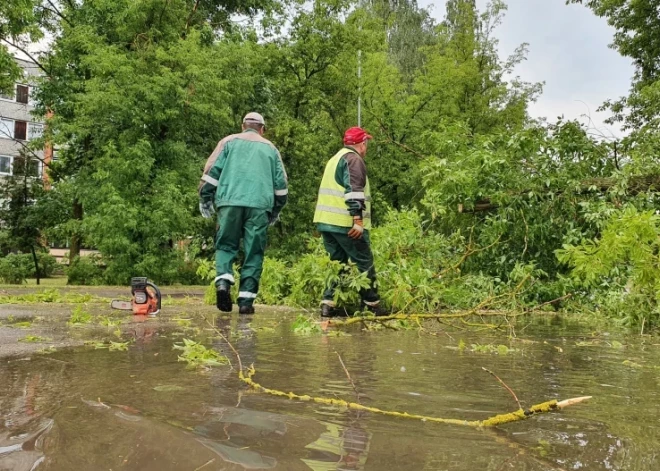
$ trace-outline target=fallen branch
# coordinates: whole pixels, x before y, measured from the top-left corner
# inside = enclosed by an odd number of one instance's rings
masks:
[[[450,272],[457,270],[469,257],[473,255],[487,250],[498,244],[501,240],[502,234],[492,243],[490,245],[480,248],[473,248],[472,235],[474,229],[474,225],[471,229],[469,242],[464,253],[457,263],[450,267],[444,269],[437,274],[437,278],[440,278]]]
[[[526,311],[528,312],[532,312],[539,309],[544,306],[551,304],[553,304],[572,297],[573,295],[572,293],[568,293],[568,294],[546,302],[540,304]]]
[[[530,189],[521,191],[514,193],[510,193],[511,196],[520,196],[525,197],[531,193],[536,197],[553,196],[559,196],[565,193],[573,195],[582,195],[596,193],[605,193],[617,185],[620,181],[614,178],[592,178],[583,181],[574,189],[569,188],[557,190],[553,192],[535,193]],[[656,175],[638,176],[632,177],[628,180],[626,188],[629,195],[634,196],[643,192],[650,192],[657,193],[660,189],[660,176]],[[473,213],[493,210],[499,207],[496,203],[491,202],[490,198],[485,198],[475,202],[471,209],[466,209],[466,205],[462,203],[458,203],[458,213]]]
[[[562,401],[553,400],[535,405],[526,410],[522,409],[512,412],[493,416],[484,420],[468,420],[432,417],[409,413],[385,410],[339,399],[319,397],[307,395],[301,395],[291,392],[286,392],[265,387],[253,380],[256,371],[253,364],[244,372],[240,355],[224,334],[212,323],[207,318],[207,322],[218,335],[230,348],[236,356],[239,366],[238,376],[240,380],[255,390],[277,397],[284,397],[289,399],[335,406],[356,410],[369,412],[388,416],[418,420],[429,422],[475,427],[492,427],[508,423],[527,419],[533,416],[560,410],[566,407],[577,404],[591,398],[591,396],[578,397]]]
[[[475,427],[491,427],[527,419],[533,416],[560,410],[566,407],[577,404],[591,398],[591,396],[578,397],[558,402],[554,400],[534,405],[526,410],[520,409],[511,413],[499,414],[483,420],[467,420],[432,417],[404,412],[390,411],[338,399],[318,397],[307,395],[301,395],[291,392],[286,392],[264,387],[252,379],[256,372],[253,365],[247,370],[247,374],[239,371],[239,379],[251,387],[264,393],[278,397],[284,397],[289,399],[335,406],[356,410],[365,411],[388,416],[418,420],[429,422]]]
[[[492,317],[496,316],[503,317],[516,317],[528,314],[524,312],[498,311],[486,311],[470,310],[451,313],[425,314],[394,314],[386,316],[361,316],[345,319],[347,320],[335,320],[331,319],[327,321],[329,327],[343,327],[357,323],[372,322],[383,323],[392,320],[408,320],[415,321],[419,319],[459,319],[474,316]]]

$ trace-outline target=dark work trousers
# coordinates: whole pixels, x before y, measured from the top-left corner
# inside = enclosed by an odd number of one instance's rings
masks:
[[[380,299],[375,286],[376,278],[376,274],[373,256],[370,245],[369,231],[365,230],[361,239],[352,239],[347,234],[321,231],[325,248],[331,259],[346,264],[349,260],[356,264],[360,272],[366,272],[371,282],[370,288],[361,290],[360,295],[362,300],[371,303],[377,302]],[[323,296],[323,300],[330,301],[334,299],[335,284],[326,289]]]
[[[245,260],[242,266],[240,276],[240,285],[238,301],[238,306],[251,306],[257,296],[262,270],[267,237],[268,219],[268,211],[251,208],[234,206],[220,207],[218,214],[219,229],[216,238],[216,270],[218,277],[226,277],[233,285],[233,263],[239,250],[240,240],[243,239],[243,246],[245,254]]]

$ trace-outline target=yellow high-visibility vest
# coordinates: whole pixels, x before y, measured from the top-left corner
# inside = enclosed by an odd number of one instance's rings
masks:
[[[346,188],[338,184],[335,179],[336,170],[340,160],[344,155],[353,151],[343,147],[337,154],[330,159],[326,165],[324,173],[319,190],[317,203],[314,218],[314,223],[320,223],[343,227],[353,227],[353,218],[347,208],[345,201],[351,199],[362,196],[362,192],[346,192]],[[367,176],[364,190],[365,208],[363,212],[363,223],[365,229],[371,229],[371,201],[369,180]]]

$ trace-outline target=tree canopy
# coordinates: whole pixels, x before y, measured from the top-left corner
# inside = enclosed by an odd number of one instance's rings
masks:
[[[508,283],[526,269],[540,281],[528,293],[528,302],[543,302],[578,288],[581,257],[556,254],[558,249],[574,255],[582,243],[594,244],[633,208],[641,214],[655,210],[658,137],[657,50],[660,44],[656,0],[580,0],[616,28],[612,46],[635,62],[636,70],[629,96],[604,104],[612,113],[612,121],[623,121],[632,132],[619,143],[595,138],[580,123],[561,120],[550,124],[532,119],[527,108],[542,92],[543,83],[527,83],[516,76],[516,67],[526,58],[527,44],[521,44],[509,58],[499,56],[497,34],[507,7],[501,0],[493,0],[480,12],[474,0],[447,0],[445,17],[438,21],[415,1],[285,0],[78,0],[11,0],[0,5],[0,88],[7,89],[20,72],[10,58],[8,46],[29,51],[28,44],[47,37],[48,48],[32,56],[44,73],[36,97],[37,113],[47,119],[46,139],[54,143],[59,158],[47,169],[54,186],[41,200],[50,209],[37,225],[46,238],[68,239],[73,256],[83,244],[101,250],[105,282],[124,283],[133,275],[147,275],[160,282],[196,282],[199,260],[209,257],[215,225],[198,216],[196,188],[206,158],[221,138],[238,130],[242,115],[259,110],[267,119],[267,136],[278,146],[289,174],[290,202],[270,236],[269,255],[292,264],[307,252],[307,242],[314,234],[312,215],[324,162],[339,149],[343,130],[356,124],[358,97],[362,106],[362,124],[375,138],[367,157],[377,226],[387,227],[414,214],[424,235],[444,238],[441,265],[453,266],[452,257],[458,255],[460,272]],[[633,276],[601,271],[620,292]],[[654,225],[656,218],[641,218]]]

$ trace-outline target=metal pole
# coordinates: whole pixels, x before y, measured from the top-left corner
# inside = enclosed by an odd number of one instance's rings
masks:
[[[359,90],[358,92],[357,111],[358,127],[361,127],[361,50],[359,50],[358,53],[358,84]]]
[[[357,72],[358,80],[358,90],[357,111],[357,115],[358,127],[361,127],[361,91],[362,93],[361,84],[361,77],[362,73],[361,60],[361,48],[358,52],[358,68]],[[359,0],[358,5],[359,8],[363,8],[363,0]],[[361,33],[362,30],[362,22],[361,20],[358,28]]]

